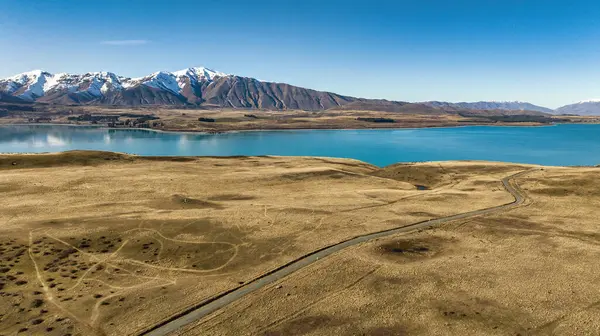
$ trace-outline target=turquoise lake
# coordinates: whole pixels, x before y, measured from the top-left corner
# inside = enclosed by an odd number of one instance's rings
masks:
[[[600,125],[584,125],[562,124],[543,127],[516,127],[474,126],[449,128],[362,130],[311,130],[239,132],[220,134],[169,133],[144,130],[42,125],[0,126],[0,152],[53,152],[80,149],[113,151],[144,155],[220,156],[241,155],[268,155],[319,156],[353,158],[381,166],[399,162],[454,160],[483,160],[556,165],[600,165]]]

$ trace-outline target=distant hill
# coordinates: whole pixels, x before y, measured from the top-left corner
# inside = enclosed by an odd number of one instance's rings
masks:
[[[502,110],[525,111],[535,111],[547,113],[551,113],[554,111],[548,108],[525,102],[514,101],[510,102],[481,101],[479,102],[464,102],[454,103],[435,101],[421,103],[429,106],[443,108],[463,109],[472,110]]]
[[[564,115],[572,114],[584,116],[600,116],[600,100],[591,100],[589,101],[584,101],[573,104],[567,105],[559,108],[554,111],[555,114],[566,114]]]
[[[444,114],[455,111],[446,111],[445,109],[428,106],[423,104],[383,100],[373,99],[359,99],[344,105],[332,108],[329,110],[348,111],[352,110],[355,111],[367,111],[390,112],[395,113],[418,114],[430,114],[437,115]]]

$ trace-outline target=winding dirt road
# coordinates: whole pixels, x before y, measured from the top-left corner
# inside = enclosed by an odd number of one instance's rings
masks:
[[[294,260],[239,287],[223,293],[215,297],[200,303],[140,333],[139,335],[156,336],[162,336],[167,335],[216,311],[252,292],[283,278],[296,271],[343,249],[372,240],[396,234],[427,228],[447,222],[505,211],[523,204],[526,197],[520,188],[515,184],[510,183],[515,179],[533,170],[526,170],[501,179],[504,187],[515,198],[513,202],[494,207],[462,213],[450,216],[416,223],[401,227],[359,236],[350,239],[318,250]]]

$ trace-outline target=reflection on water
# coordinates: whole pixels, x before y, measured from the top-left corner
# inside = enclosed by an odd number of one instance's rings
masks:
[[[391,130],[355,130],[349,131],[331,130],[315,131],[305,130],[299,131],[243,132],[220,134],[170,133],[135,129],[110,129],[88,126],[15,125],[0,127],[0,152],[52,152],[77,149],[116,151],[144,155],[298,155],[354,158],[382,166],[398,162],[449,160],[488,160],[560,165],[600,165],[600,125],[559,125],[551,127],[490,127],[478,126],[454,128]]]
[[[192,141],[198,141],[213,140],[208,135],[202,134],[172,133],[165,133],[139,129],[123,130],[102,128],[101,127],[36,125],[16,125],[12,126],[0,126],[0,145],[4,149],[9,145],[16,148],[23,148],[26,152],[28,147],[32,148],[42,148],[64,147],[70,149],[74,148],[81,149],[87,148],[85,144],[95,144],[116,145],[124,143],[134,143],[139,141],[156,140],[163,142],[176,142],[183,146]],[[62,149],[56,148],[57,151]]]

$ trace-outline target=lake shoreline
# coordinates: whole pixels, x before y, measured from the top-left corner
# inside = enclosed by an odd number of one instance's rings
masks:
[[[80,124],[58,123],[9,123],[5,124],[0,124],[0,127],[17,126],[50,126],[73,127],[90,128],[114,130],[125,130],[130,131],[141,130],[162,133],[193,134],[211,135],[228,134],[251,132],[284,132],[307,131],[342,131],[373,130],[407,130],[430,129],[447,129],[471,127],[516,127],[520,128],[535,127],[552,127],[558,125],[563,125],[576,124],[587,125],[593,123],[553,123],[549,124],[535,123],[503,123],[493,124],[479,123],[481,124],[474,123],[466,125],[450,125],[410,127],[391,127],[337,128],[285,128],[241,129],[235,129],[219,131],[193,130],[177,129],[161,129],[137,127],[110,127],[106,125]]]

